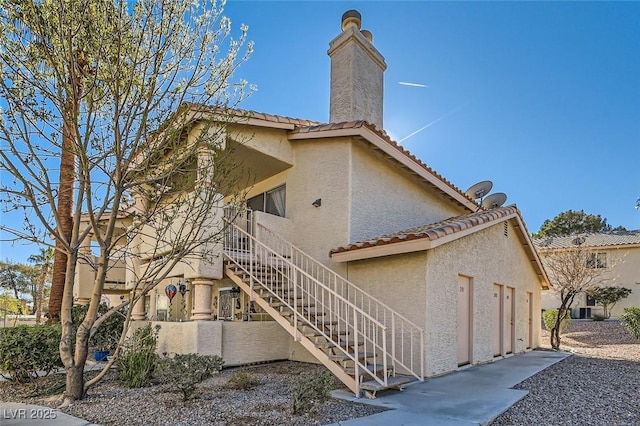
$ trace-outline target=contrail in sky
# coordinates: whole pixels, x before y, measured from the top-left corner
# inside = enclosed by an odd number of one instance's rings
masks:
[[[427,85],[418,83],[404,82],[399,82],[398,84],[407,86],[418,87],[423,87],[425,88],[429,86]]]
[[[411,137],[414,136],[424,130],[442,120],[455,113],[461,109],[469,103],[465,103],[457,107],[438,118],[434,120],[426,125],[397,141],[399,143],[401,143]]]

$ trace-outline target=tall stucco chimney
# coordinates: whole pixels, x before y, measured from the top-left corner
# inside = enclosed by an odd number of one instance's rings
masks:
[[[355,10],[349,10],[342,15],[342,32],[335,39],[330,42],[328,53],[331,59],[330,121],[335,123],[344,121],[365,120],[379,128],[383,129],[383,73],[387,67],[383,56],[372,44],[372,34],[366,30],[361,30],[361,14]]]

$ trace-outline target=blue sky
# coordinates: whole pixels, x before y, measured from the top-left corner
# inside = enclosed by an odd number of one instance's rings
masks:
[[[229,0],[225,11],[236,28],[242,23],[249,25],[249,39],[255,42],[255,52],[236,74],[259,88],[241,107],[257,111],[327,122],[329,113],[329,59],[326,53],[329,41],[339,34],[341,16],[348,9],[358,9],[362,15],[363,28],[373,32],[374,44],[386,59],[384,115],[384,128],[397,141],[430,123],[434,123],[401,143],[411,152],[463,190],[481,180],[493,180],[494,191],[508,194],[507,204],[517,203],[531,232],[537,231],[544,220],[570,208],[604,216],[611,225],[640,229],[640,212],[633,209],[640,190],[640,2],[453,2],[401,1],[253,1]],[[24,260],[36,247],[13,247],[1,242],[0,259]],[[422,83],[429,87],[403,86],[399,82]]]
[[[495,192],[507,192],[507,204],[515,203],[521,209],[530,232],[536,232],[544,220],[570,208],[604,216],[611,225],[640,229],[640,212],[633,209],[640,190],[640,2],[532,2],[322,1],[230,1],[226,8],[232,22],[249,24],[249,38],[255,42],[255,53],[239,74],[259,87],[243,107],[248,109],[327,122],[329,113],[329,73],[328,42],[339,34],[341,14],[352,8],[362,13],[362,28],[372,31],[375,46],[386,58],[384,117],[384,128],[397,141],[428,124],[435,123],[402,143],[405,147],[463,190],[480,180],[493,180]],[[398,82],[426,83],[427,88],[404,86]]]

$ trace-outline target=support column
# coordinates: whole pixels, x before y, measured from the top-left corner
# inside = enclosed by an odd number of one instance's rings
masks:
[[[211,306],[212,298],[212,287],[214,283],[213,281],[206,279],[192,279],[193,305],[192,315],[190,319],[196,321],[202,321],[213,319]]]
[[[156,321],[158,320],[157,315],[157,300],[158,294],[157,289],[154,289],[149,292],[150,298],[149,315],[149,319]]]
[[[145,299],[144,295],[140,295],[140,297],[136,303],[134,304],[132,313],[131,318],[136,321],[141,321],[146,320],[145,303]]]

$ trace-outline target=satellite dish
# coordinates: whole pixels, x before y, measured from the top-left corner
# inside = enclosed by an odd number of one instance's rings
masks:
[[[479,199],[485,196],[490,191],[493,186],[493,182],[486,180],[488,181],[482,181],[473,185],[465,191],[465,195],[472,199]]]
[[[504,193],[494,193],[487,197],[483,200],[482,205],[486,209],[491,209],[496,208],[501,206],[505,203],[507,199],[507,195]]]

